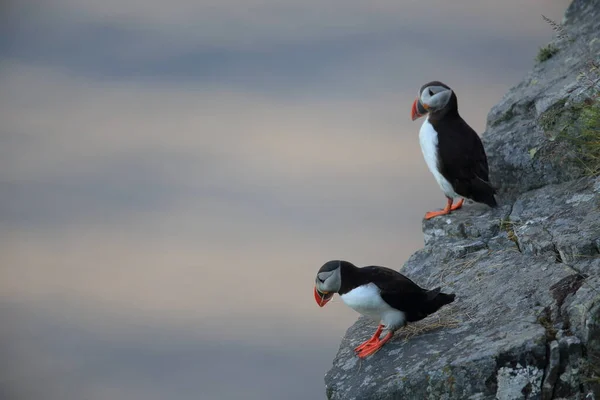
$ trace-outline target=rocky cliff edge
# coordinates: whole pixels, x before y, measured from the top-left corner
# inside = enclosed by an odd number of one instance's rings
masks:
[[[501,399],[600,399],[600,176],[592,174],[575,149],[561,142],[553,132],[579,123],[579,104],[588,104],[595,92],[593,63],[600,60],[600,0],[575,0],[569,7],[545,58],[491,110],[483,139],[489,159],[492,181],[500,190],[500,206],[495,209],[468,203],[460,212],[423,222],[424,248],[411,255],[401,271],[423,287],[441,286],[444,291],[457,293],[457,301],[424,320],[409,325],[375,355],[363,360],[356,358],[353,348],[372,334],[376,324],[362,317],[348,330],[325,380],[327,398],[332,399]]]

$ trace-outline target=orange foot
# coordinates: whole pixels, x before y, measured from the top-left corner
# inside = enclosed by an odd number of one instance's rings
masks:
[[[367,346],[379,340],[379,336],[381,333],[383,329],[383,325],[380,324],[372,337],[355,348],[355,351],[358,352]]]
[[[452,198],[448,198],[446,207],[442,210],[438,211],[427,212],[425,215],[425,219],[428,220],[434,217],[442,215],[446,215],[450,213],[450,212],[461,208],[463,204],[464,200],[464,199],[461,198],[455,205],[451,204],[453,203],[453,199]]]
[[[453,211],[457,210],[461,208],[462,208],[464,200],[462,197],[458,202],[450,207],[450,210]]]
[[[385,337],[381,340],[377,339],[374,341],[368,344],[360,350],[357,354],[359,358],[365,358],[371,355],[376,353],[377,351],[383,347],[383,345],[391,339],[393,335],[393,332],[388,332]]]

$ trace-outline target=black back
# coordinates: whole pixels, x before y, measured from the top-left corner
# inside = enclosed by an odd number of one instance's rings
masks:
[[[359,268],[348,262],[342,261],[340,265],[342,285],[338,293],[342,295],[359,286],[374,283],[380,290],[380,294],[383,300],[392,307],[404,312],[408,322],[418,321],[433,313],[444,305],[453,302],[455,294],[445,294],[440,292],[440,288],[429,290],[424,289],[402,274],[390,268],[378,266],[368,266]]]
[[[429,113],[428,119],[438,134],[438,168],[440,172],[452,185],[456,193],[466,198],[495,207],[497,203],[494,197],[496,191],[489,182],[489,172],[486,153],[480,138],[474,130],[459,116],[457,98],[453,90],[449,103],[442,109]],[[441,86],[451,89],[441,82],[435,81],[422,86],[421,91],[428,86]]]

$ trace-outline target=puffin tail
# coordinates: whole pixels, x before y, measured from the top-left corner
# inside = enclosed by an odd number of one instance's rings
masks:
[[[482,199],[478,201],[482,203],[483,203],[493,208],[496,208],[498,205],[496,200],[494,194],[491,193],[481,198]]]
[[[479,203],[483,203],[493,208],[497,207],[498,205],[494,195],[495,195],[496,191],[489,182],[477,177],[472,181],[471,188],[471,199]]]

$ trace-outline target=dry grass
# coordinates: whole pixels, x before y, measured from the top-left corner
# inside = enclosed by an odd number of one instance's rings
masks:
[[[581,76],[586,82],[587,86],[596,92],[595,97],[597,97],[600,90],[600,78],[599,74],[600,70],[600,62],[596,59],[594,54],[590,50],[582,41],[577,41],[569,35],[565,27],[561,24],[543,15],[542,16],[543,20],[550,25],[555,32],[558,39],[567,42],[568,46],[573,46],[577,48],[579,54],[585,61],[586,66],[581,72]]]
[[[487,257],[487,256],[492,252],[488,250],[488,251],[477,254],[474,256],[469,258],[464,261],[457,263],[456,262],[453,266],[456,270],[456,272],[460,273],[470,268],[480,260]]]
[[[452,274],[457,275],[462,273],[468,269],[472,267],[479,261],[484,258],[488,257],[491,251],[487,250],[489,251],[481,252],[469,253],[459,258],[458,260],[442,269],[439,274],[439,286],[445,286],[449,284],[446,282],[446,278]]]
[[[546,23],[548,23],[556,33],[556,36],[560,39],[565,39],[570,40],[570,38],[563,25],[543,15],[542,16],[542,17]]]
[[[397,332],[397,336],[403,340],[407,341],[416,336],[418,336],[428,332],[434,331],[445,328],[455,328],[462,322],[457,319],[438,317],[437,320],[434,316],[411,324],[409,324]]]
[[[408,324],[396,332],[397,337],[402,340],[407,341],[422,334],[446,328],[454,328],[460,325],[463,319],[459,317],[463,315],[457,307],[453,306],[447,306],[436,313],[422,320]]]
[[[454,328],[458,326],[465,320],[473,320],[472,316],[465,311],[459,308],[455,304],[451,304],[444,307],[434,314],[422,320],[410,323],[396,331],[394,336],[390,342],[401,340],[406,341],[423,334],[447,328]],[[377,329],[377,324],[365,321],[365,326],[372,327],[373,332]],[[343,342],[355,342],[355,337],[346,337],[341,338]],[[369,338],[365,337],[352,344],[353,346]]]

